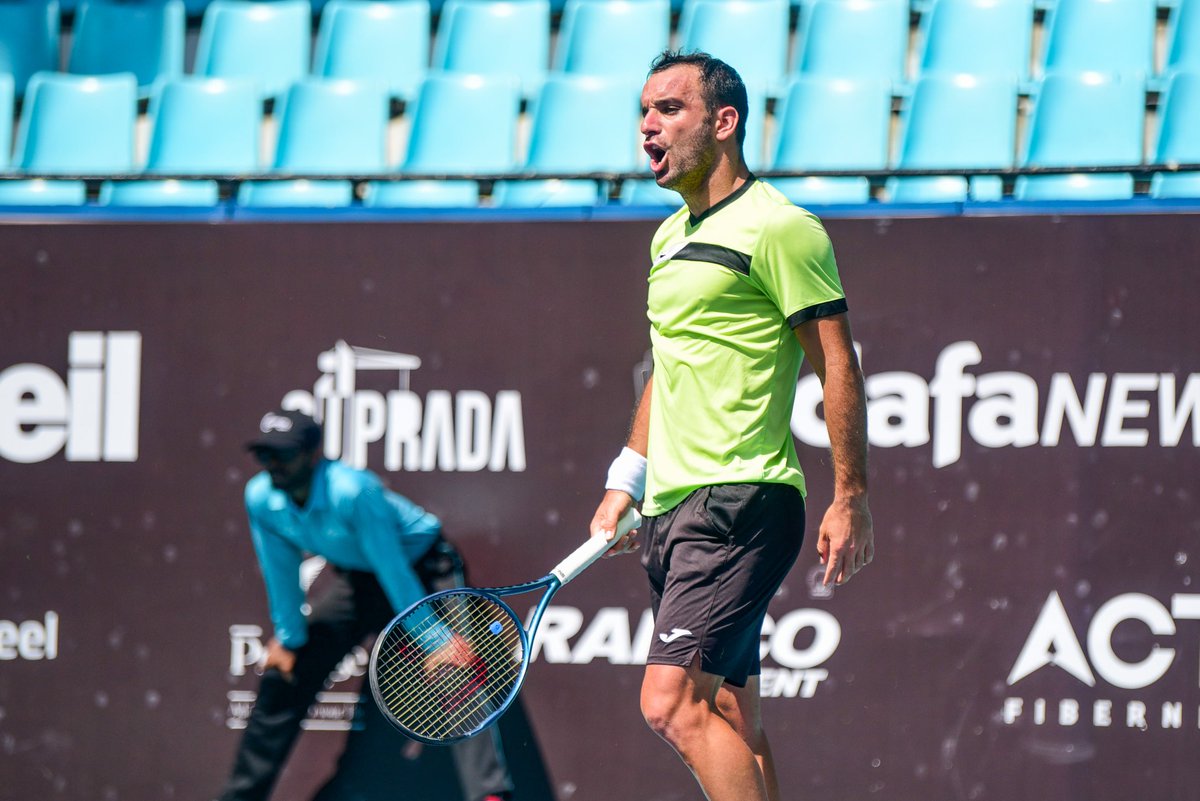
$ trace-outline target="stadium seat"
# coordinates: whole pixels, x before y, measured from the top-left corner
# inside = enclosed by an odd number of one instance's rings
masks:
[[[364,193],[363,204],[368,207],[385,208],[412,207],[417,208],[473,208],[478,205],[480,193],[478,183],[470,180],[408,180],[391,182],[374,181],[369,183]]]
[[[596,181],[569,179],[550,179],[527,181],[497,181],[492,196],[492,205],[499,207],[516,208],[531,208],[577,206],[593,206],[605,203],[607,196],[600,193],[601,186]]]
[[[1140,78],[1090,72],[1086,73],[1051,73],[1045,77],[1035,99],[1023,164],[1027,166],[1072,167],[1135,165],[1143,161],[1144,81]],[[1014,193],[1018,199],[1121,199],[1133,196],[1133,179],[1130,173],[1078,174],[1019,176]]]
[[[38,72],[30,78],[17,132],[12,168],[17,171],[46,174],[79,174],[128,173],[132,171],[137,94],[136,78],[130,72],[103,76],[79,76],[60,73]],[[0,182],[0,205],[78,205],[85,202],[86,187],[83,181],[30,180]]]
[[[13,75],[0,72],[0,119],[13,120],[15,94]],[[11,159],[12,139],[12,124],[0,125],[0,170],[7,170]]]
[[[1046,41],[1044,63],[1045,72],[1092,71],[1148,76],[1152,74],[1156,19],[1155,0],[1057,0],[1047,12],[1045,31]]]
[[[183,72],[186,19],[183,0],[141,0],[135,3],[124,0],[81,0],[75,19],[68,71],[77,74],[108,74],[116,72],[132,72],[137,78],[140,92],[146,97],[157,80],[175,78]]]
[[[414,175],[491,174],[512,172],[516,166],[516,139],[521,87],[515,77],[431,73],[423,82],[413,109],[407,154],[400,171]],[[478,199],[478,185],[473,180],[375,182],[369,186],[365,198],[370,206],[463,205],[467,199]]]
[[[1164,93],[1161,108],[1161,123],[1154,161],[1160,164],[1200,164],[1200,72],[1179,72],[1171,77]],[[1155,174],[1151,183],[1151,195],[1155,197],[1181,197],[1200,198],[1200,172]]]
[[[888,161],[888,138],[891,110],[890,82],[884,79],[846,79],[801,75],[791,80],[779,114],[779,135],[772,164],[773,170],[874,170],[886,168]],[[859,176],[772,178],[768,180],[796,203],[860,203],[870,199],[869,179]]]
[[[659,187],[654,180],[646,179],[629,179],[622,182],[619,193],[619,200],[622,205],[633,206],[643,206],[668,207],[672,210],[680,208],[683,204],[681,196],[675,191]]]
[[[352,81],[311,79],[294,84],[283,98],[273,171],[283,173],[335,174],[368,174],[386,172],[386,136],[389,119],[389,103],[386,89],[382,84]],[[250,206],[347,206],[353,201],[353,187],[350,181],[340,180],[323,181],[297,180],[269,182],[246,182],[239,188],[238,203]]]
[[[15,97],[23,97],[30,76],[39,71],[56,71],[59,66],[60,7],[57,0],[4,0],[0,5],[0,73],[7,73],[13,77]]]
[[[149,113],[152,129],[147,162],[142,171],[148,174],[214,174],[237,175],[257,172],[262,107],[256,86],[246,81],[185,77],[161,84],[150,98]],[[139,206],[211,206],[219,202],[219,188],[215,181],[148,180],[117,183],[107,181],[101,186],[100,203],[105,204]]]
[[[746,137],[743,146],[743,156],[748,167],[752,170],[762,170],[770,160],[767,150],[766,133],[767,104],[769,90],[764,84],[748,83],[747,89],[748,113],[746,123]]]
[[[904,82],[909,33],[909,5],[907,0],[817,0],[812,7],[811,20],[803,27],[802,46],[796,68],[800,73],[838,78],[864,78],[887,79],[897,86]]]
[[[654,57],[668,46],[670,35],[670,0],[566,0],[553,67],[557,71],[572,73],[621,77],[643,80]]]
[[[550,6],[548,0],[446,0],[439,20],[432,61],[434,70],[462,73],[512,76],[520,81],[522,92],[530,98],[538,91],[548,69],[551,31]]]
[[[409,102],[414,99],[429,62],[430,5],[428,0],[330,0],[322,12],[315,45],[313,74],[325,78],[383,81],[393,95]]]
[[[903,169],[932,169],[1011,168],[1015,161],[1018,85],[1015,75],[1004,75],[930,74],[918,81],[908,105],[901,115],[901,150],[896,167]],[[911,176],[888,179],[888,198],[897,202],[931,202],[962,201],[971,196],[981,199],[999,199],[1002,194],[1002,179],[998,176],[980,176],[969,179],[961,176]]]
[[[678,27],[679,44],[682,50],[700,50],[722,59],[734,67],[747,85],[763,86],[773,97],[779,92],[786,76],[789,23],[789,0],[685,0]]]
[[[554,73],[549,77],[532,106],[532,122],[528,152],[524,167],[526,171],[548,173],[621,173],[636,170],[638,154],[639,86],[627,79]],[[600,197],[600,187],[592,180],[539,181],[498,182],[494,199],[497,205],[578,205],[581,201],[594,205]]]
[[[1200,3],[1195,0],[1182,0],[1172,12],[1168,26],[1167,36],[1168,50],[1166,61],[1166,72],[1182,70],[1200,71]]]
[[[920,48],[920,74],[941,72],[1012,76],[1025,80],[1029,79],[1034,16],[1033,0],[934,0],[930,13],[922,15],[919,32]]]
[[[306,76],[309,71],[311,32],[311,7],[308,0],[212,0],[205,10],[200,29],[193,73],[201,76],[255,80],[263,97],[278,97],[294,82]]]

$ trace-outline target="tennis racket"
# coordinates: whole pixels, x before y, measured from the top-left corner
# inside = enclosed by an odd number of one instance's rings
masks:
[[[385,717],[409,737],[428,744],[445,745],[463,740],[484,731],[509,707],[521,687],[531,656],[531,644],[542,616],[556,592],[609,550],[616,540],[641,524],[641,517],[632,507],[619,523],[613,541],[600,537],[590,538],[543,577],[528,583],[489,589],[457,588],[425,597],[396,616],[377,637],[367,671],[372,694]],[[540,590],[545,590],[526,626],[501,598]]]

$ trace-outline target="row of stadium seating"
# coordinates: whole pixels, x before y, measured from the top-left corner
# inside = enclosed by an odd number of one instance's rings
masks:
[[[361,181],[368,205],[473,206],[480,201],[480,181],[464,179],[527,172],[575,180],[498,181],[489,201],[498,205],[589,205],[607,200],[617,178],[626,201],[678,203],[678,196],[631,177],[645,170],[638,139],[638,85],[624,79],[552,74],[524,116],[516,79],[434,72],[423,81],[413,106],[397,117],[384,87],[368,82],[310,79],[291,85],[267,124],[255,86],[243,81],[185,78],[160,84],[150,100],[144,164],[136,156],[137,83],[132,74],[87,77],[41,72],[32,77],[19,120],[9,175],[78,176],[73,180],[0,180],[0,205],[84,204],[87,176],[210,176],[212,180],[130,180],[105,182],[101,202],[130,205],[212,205],[220,200],[218,179],[307,176],[306,180],[243,181],[237,200],[251,206],[344,206],[355,202],[353,181]],[[1119,199],[1133,197],[1137,164],[1200,164],[1200,71],[1171,75],[1149,123],[1144,82],[1140,76],[1051,72],[1035,85],[1026,114],[1015,77],[938,74],[922,78],[893,121],[893,97],[886,81],[797,76],[771,114],[760,95],[748,120],[748,160],[754,169],[797,172],[842,171],[844,175],[780,177],[776,184],[800,204],[866,202],[888,168],[928,173],[893,177],[886,183],[885,199],[922,202],[1001,199],[1008,187],[1020,199]],[[1154,175],[1152,195],[1200,198],[1200,172]],[[1013,166],[1076,169],[1063,175],[1013,175]],[[387,174],[461,177],[457,180],[368,181]],[[12,80],[1,76],[0,111],[13,101]],[[0,129],[0,154],[9,154],[7,133]],[[271,143],[269,159],[263,160],[263,139]],[[1105,166],[1127,168],[1119,172],[1091,171]]]
[[[1048,72],[1093,71],[1152,76],[1200,66],[1200,0],[1174,0],[1171,8],[1159,8],[1155,0],[1013,0],[923,0],[916,13],[909,0],[805,0],[796,12],[790,0],[685,0],[674,26],[670,0],[567,0],[561,19],[553,16],[549,0],[447,0],[436,14],[427,0],[331,0],[320,8],[314,40],[313,7],[308,0],[212,0],[205,6],[190,67],[185,71],[187,17],[183,0],[80,0],[69,38],[60,31],[59,0],[0,0],[0,72],[12,74],[19,97],[33,72],[62,70],[79,74],[135,73],[144,97],[156,81],[185,74],[256,80],[265,96],[276,97],[304,76],[381,80],[397,98],[412,100],[426,70],[516,75],[527,98],[536,94],[548,71],[643,78],[650,59],[668,45],[710,52],[736,66],[747,83],[777,98],[793,74],[888,79],[898,93],[905,83],[932,71],[1011,75],[1023,81]]]

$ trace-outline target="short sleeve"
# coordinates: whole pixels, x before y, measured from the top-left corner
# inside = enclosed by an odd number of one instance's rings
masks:
[[[823,226],[816,217],[795,206],[784,206],[775,211],[765,225],[751,262],[751,277],[761,286],[793,328],[809,320],[845,312],[847,307],[831,242]]]

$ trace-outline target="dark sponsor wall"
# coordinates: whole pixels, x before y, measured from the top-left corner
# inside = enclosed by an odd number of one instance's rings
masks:
[[[255,467],[240,450],[263,411],[282,402],[316,406],[331,423],[330,451],[379,471],[392,486],[437,513],[468,556],[476,584],[510,583],[538,577],[583,537],[608,463],[620,447],[644,368],[648,339],[643,313],[650,221],[581,223],[29,224],[0,226],[0,800],[210,798],[221,784],[255,685],[252,663],[270,627],[241,508],[241,488]],[[815,531],[831,491],[813,378],[802,378],[794,423],[810,482],[809,543],[772,608],[764,639],[764,707],[783,781],[798,796],[833,799],[1192,799],[1198,777],[1189,759],[1200,731],[1200,587],[1195,588],[1200,415],[1198,218],[1185,215],[830,220],[871,396],[876,564],[830,597],[816,585]],[[601,562],[557,597],[520,706],[503,724],[524,798],[674,800],[699,797],[690,777],[641,722],[636,699],[647,638],[645,581],[634,558]],[[359,662],[318,703],[278,797],[303,799],[330,772],[353,715]],[[382,752],[413,800],[457,798],[446,753],[393,741]]]

